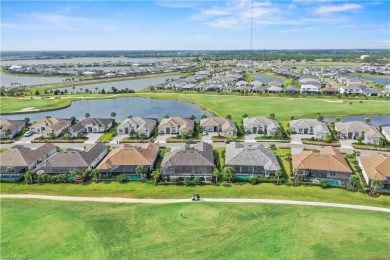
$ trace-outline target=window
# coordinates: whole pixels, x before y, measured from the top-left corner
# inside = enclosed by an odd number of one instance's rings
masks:
[[[333,177],[337,175],[334,173],[329,173],[329,175]]]

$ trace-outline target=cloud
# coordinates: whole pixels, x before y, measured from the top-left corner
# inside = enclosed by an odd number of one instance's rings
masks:
[[[194,21],[198,21],[206,23],[213,27],[232,28],[236,29],[240,28],[244,28],[248,27],[253,16],[254,20],[261,19],[265,19],[273,14],[279,13],[279,10],[270,2],[253,2],[253,9],[252,6],[252,1],[246,0],[239,1],[231,1],[225,2],[222,6],[220,5],[207,8],[202,8],[195,14],[190,17],[190,20]]]
[[[362,8],[363,6],[358,4],[354,4],[350,3],[352,4],[331,5],[320,6],[314,10],[314,13],[319,14],[327,14],[331,13],[340,12],[358,9]]]

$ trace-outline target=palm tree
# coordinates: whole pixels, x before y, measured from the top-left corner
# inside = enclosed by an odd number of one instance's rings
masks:
[[[360,178],[356,175],[351,175],[349,178],[349,180],[352,185],[353,190],[355,189],[355,185],[358,183],[359,179]]]
[[[357,157],[360,156],[361,152],[360,154],[360,151],[354,150],[353,153],[355,160],[356,161],[357,161]]]
[[[63,130],[63,133],[64,137],[68,137],[69,139],[70,131],[69,133],[69,128],[67,128]]]
[[[116,112],[111,112],[111,116],[114,120],[115,121]]]
[[[90,117],[90,113],[86,112],[88,113],[85,113],[85,117],[88,118]]]
[[[232,167],[228,166],[224,168],[223,171],[224,177],[228,178],[230,183],[231,181],[231,180],[235,173],[235,169]]]
[[[287,153],[286,156],[286,160],[291,161],[292,159],[292,154],[291,153]]]
[[[372,182],[373,189],[372,194],[375,194],[377,189],[381,186],[382,182],[382,181],[377,179],[373,179]]]
[[[168,114],[164,114],[163,118],[169,118],[169,115]]]
[[[272,150],[275,151],[276,149],[276,145],[274,144],[272,144],[268,147]]]
[[[196,118],[196,116],[195,115],[191,115],[190,119],[193,120],[197,119]]]
[[[277,185],[279,185],[279,178],[283,175],[282,171],[279,170],[275,172],[275,176],[277,177]]]
[[[152,176],[153,174],[153,178],[155,182],[154,185],[157,185],[158,183],[158,181],[161,175],[160,172],[160,170],[156,169],[158,170],[153,171]]]
[[[28,128],[30,124],[30,118],[29,117],[25,117],[24,119],[25,123],[25,127]]]
[[[35,172],[30,170],[26,172],[25,171],[24,177],[27,184],[33,184],[33,177],[35,174]]]
[[[11,175],[15,173],[16,171],[16,169],[12,167],[7,167],[6,170],[6,174],[9,175],[10,184],[12,181]]]
[[[215,184],[218,184],[218,179],[221,173],[220,172],[218,168],[214,168],[213,173],[214,178],[215,176]]]
[[[76,184],[76,181],[77,177],[76,179],[77,175],[81,174],[80,173],[80,170],[76,169],[74,169],[71,171],[71,175],[74,177],[74,181]]]
[[[370,118],[366,118],[365,120],[366,124],[370,124],[371,123],[371,119]]]
[[[98,183],[98,179],[100,171],[98,170],[100,169],[96,169],[96,168],[92,170],[91,173],[91,174],[95,181],[95,183]]]

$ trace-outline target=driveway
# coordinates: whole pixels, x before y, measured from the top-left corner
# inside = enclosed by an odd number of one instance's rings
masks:
[[[15,144],[18,144],[31,143],[31,141],[37,138],[42,136],[42,134],[41,134],[36,133],[28,137],[23,137],[18,141],[15,142]]]
[[[314,136],[313,135],[297,134],[292,134],[291,137],[291,142],[289,143],[294,144],[302,144],[302,143],[301,139],[305,138],[309,138],[309,139]]]
[[[355,140],[344,140],[340,139],[341,148],[353,149],[352,144],[353,143],[357,141]]]
[[[202,140],[203,142],[212,143],[212,139],[210,139],[214,136],[218,136],[218,133],[210,132],[209,131],[207,135],[203,135],[202,138]]]
[[[245,142],[256,142],[255,138],[259,136],[258,134],[248,134],[246,135],[245,136]]]
[[[158,135],[155,141],[155,143],[166,143],[166,139],[169,137],[173,137],[178,135],[174,134],[174,135],[172,134],[167,134],[163,135]]]
[[[124,135],[118,135],[114,137],[112,141],[110,141],[110,144],[113,144],[120,143],[120,141],[123,141],[121,140],[127,136]]]
[[[85,136],[89,139],[84,143],[96,143],[96,141],[104,134],[102,133],[90,133]]]

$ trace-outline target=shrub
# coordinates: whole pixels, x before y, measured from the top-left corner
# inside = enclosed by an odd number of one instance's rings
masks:
[[[124,174],[120,174],[117,178],[118,182],[121,183],[125,183],[127,180],[126,176]]]
[[[258,183],[258,179],[256,178],[250,178],[249,180],[252,185],[256,185]]]

